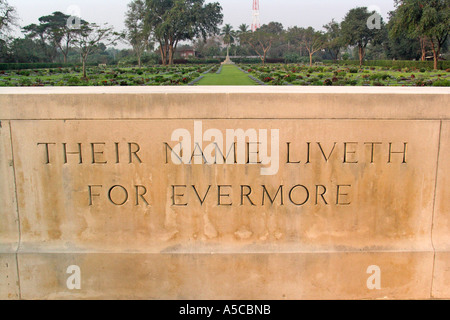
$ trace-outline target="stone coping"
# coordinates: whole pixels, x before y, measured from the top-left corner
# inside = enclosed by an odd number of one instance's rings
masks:
[[[213,94],[222,93],[277,93],[284,94],[288,93],[303,94],[317,93],[322,94],[446,94],[450,94],[450,89],[445,87],[425,87],[421,88],[413,87],[353,87],[349,86],[341,87],[313,86],[269,86],[265,87],[257,86],[198,86],[194,87],[178,86],[152,86],[142,87],[134,86],[120,87],[115,87],[6,87],[0,88],[0,95],[7,94],[109,94],[113,93],[128,94],[179,93],[187,94],[204,93],[209,93]]]
[[[198,87],[71,87],[49,88],[0,88],[0,120],[66,120],[75,119],[79,120],[122,119],[181,119],[349,119],[442,120],[449,119],[450,111],[449,104],[450,88],[421,88],[341,87],[337,88],[321,87],[263,87],[259,86],[243,87]],[[414,96],[405,100],[404,95]]]

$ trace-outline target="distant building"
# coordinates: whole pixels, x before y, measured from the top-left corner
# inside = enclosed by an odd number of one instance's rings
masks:
[[[177,52],[180,56],[182,59],[186,59],[191,57],[195,57],[196,55],[196,51],[194,49],[190,48],[184,48],[186,49],[181,49],[177,50]]]
[[[428,57],[427,55],[425,59],[428,61],[434,61],[434,57],[433,55],[429,55]],[[440,54],[438,58],[438,61],[444,61],[446,60],[442,54]]]

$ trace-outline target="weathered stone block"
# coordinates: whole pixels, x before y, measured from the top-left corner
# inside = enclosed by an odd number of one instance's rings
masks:
[[[418,89],[370,88],[154,88],[0,89],[0,172],[4,178],[0,183],[0,298],[47,299],[132,299],[401,299],[450,298],[448,193],[450,138],[448,90],[435,88]]]

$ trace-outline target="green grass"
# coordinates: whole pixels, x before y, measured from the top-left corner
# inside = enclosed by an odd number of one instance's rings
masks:
[[[220,86],[227,85],[245,86],[258,85],[235,65],[224,65],[221,74],[214,73],[220,65],[184,65],[168,66],[154,65],[141,68],[116,67],[114,66],[106,68],[96,67],[88,67],[87,72],[87,79],[83,78],[80,67],[43,69],[11,70],[0,70],[0,87],[37,86],[184,86],[203,75],[204,77],[197,85],[207,86],[216,85]],[[298,64],[287,64],[253,65],[245,64],[239,66],[267,85],[326,86],[428,86],[450,87],[450,69],[444,70],[435,70],[411,68],[396,69],[381,67],[349,67],[334,65],[319,65],[311,67]],[[211,70],[205,76],[204,72]]]
[[[203,86],[221,86],[230,85],[243,86],[258,85],[254,81],[250,79],[248,75],[238,69],[238,67],[233,65],[224,65],[220,74],[208,74],[197,84]]]

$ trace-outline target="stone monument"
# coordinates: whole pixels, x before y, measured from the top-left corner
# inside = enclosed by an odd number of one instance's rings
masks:
[[[297,299],[450,299],[450,126],[449,89],[443,88],[166,87],[106,88],[0,88],[0,299],[231,299],[250,300]]]
[[[224,62],[222,62],[222,65],[233,65],[235,64],[231,59],[229,55],[229,48],[227,48],[227,54],[226,58]]]

